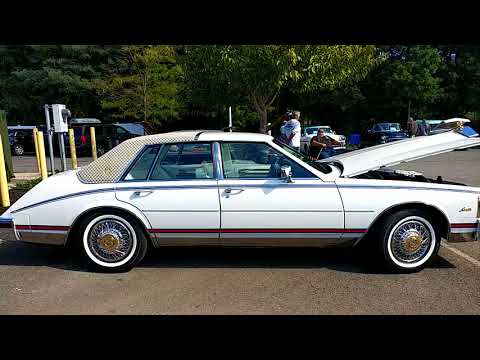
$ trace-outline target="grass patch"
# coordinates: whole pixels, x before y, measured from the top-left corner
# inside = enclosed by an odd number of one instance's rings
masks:
[[[16,183],[15,188],[17,190],[29,190],[31,189],[40,182],[42,181],[42,179],[41,177],[33,179]]]

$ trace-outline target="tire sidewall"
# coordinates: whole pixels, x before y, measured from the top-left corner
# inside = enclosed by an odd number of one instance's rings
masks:
[[[379,248],[385,263],[390,269],[399,272],[403,272],[407,273],[419,271],[429,264],[438,251],[441,239],[440,233],[438,229],[432,221],[432,217],[424,212],[416,209],[412,209],[410,210],[403,210],[396,213],[387,218],[379,229],[383,229],[379,241]],[[410,220],[416,219],[422,222],[429,230],[431,238],[430,246],[426,254],[419,260],[412,264],[403,263],[394,257],[390,246],[392,237],[395,230],[404,222]]]
[[[147,248],[147,240],[142,230],[139,226],[137,220],[132,217],[123,214],[105,213],[97,213],[86,217],[81,223],[79,227],[79,238],[76,245],[83,261],[88,268],[96,271],[105,272],[121,272],[128,271],[141,261],[145,255]],[[107,219],[108,218],[119,221],[127,227],[131,233],[134,243],[128,256],[119,262],[115,263],[107,263],[95,257],[88,245],[88,238],[91,228],[99,221]]]

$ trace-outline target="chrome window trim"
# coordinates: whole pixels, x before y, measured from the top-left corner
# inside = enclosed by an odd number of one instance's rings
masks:
[[[221,152],[220,143],[218,142],[214,142],[212,147],[212,151],[214,166],[214,176],[216,180],[224,180],[223,169],[222,156]]]

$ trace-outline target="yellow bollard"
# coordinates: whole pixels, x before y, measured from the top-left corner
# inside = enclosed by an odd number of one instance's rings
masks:
[[[46,164],[46,160],[44,143],[43,132],[39,131],[37,133],[37,138],[39,151],[40,165],[40,171],[42,178],[42,180],[45,180],[48,176]]]
[[[37,136],[38,130],[39,129],[35,128],[33,130],[33,135],[35,150],[36,158],[38,173],[40,173],[41,172],[40,161],[38,145],[38,140]]]
[[[2,206],[5,207],[10,207],[9,191],[6,171],[2,140],[0,134],[0,190]]]
[[[92,157],[94,161],[97,159],[97,151],[96,144],[95,129],[94,127],[90,127],[91,144],[92,150]]]
[[[70,152],[72,164],[72,169],[77,169],[78,165],[77,162],[76,151],[74,135],[74,129],[70,128],[72,129],[69,129],[69,140]]]

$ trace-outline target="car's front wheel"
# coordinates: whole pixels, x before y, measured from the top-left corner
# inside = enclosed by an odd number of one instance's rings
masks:
[[[97,213],[86,217],[81,223],[79,227],[81,234],[81,240],[78,245],[80,254],[87,266],[94,270],[105,272],[117,272],[128,271],[142,260],[146,254],[147,246],[147,240],[136,219],[131,216],[120,214],[105,214]]]
[[[419,271],[429,264],[432,259],[438,252],[441,238],[439,230],[434,226],[430,215],[418,209],[410,209],[397,212],[384,219],[376,226],[377,236],[377,249],[384,265],[391,271],[402,273],[409,273]]]

